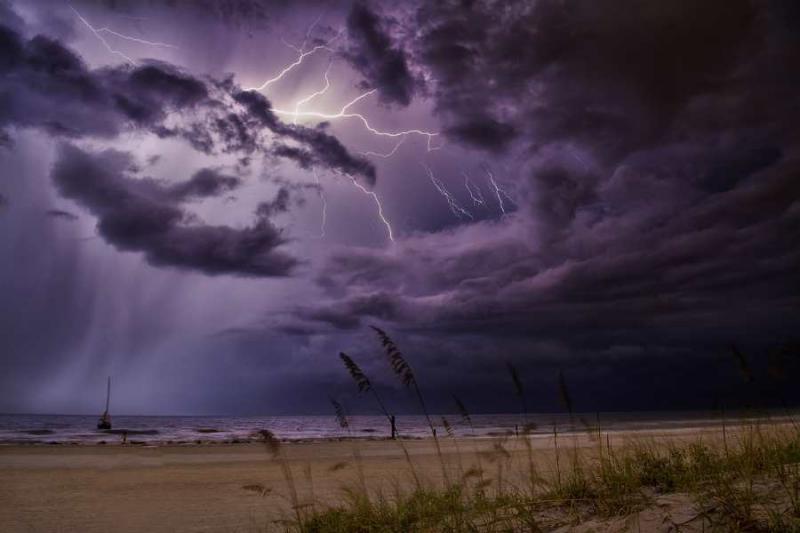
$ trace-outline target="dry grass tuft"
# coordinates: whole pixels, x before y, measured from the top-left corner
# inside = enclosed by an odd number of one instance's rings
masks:
[[[372,388],[371,382],[360,368],[353,360],[353,359],[343,352],[341,351],[339,355],[347,370],[356,383],[358,388],[359,392],[369,392]]]
[[[396,375],[400,378],[403,385],[410,386],[416,383],[414,374],[409,364],[394,342],[385,331],[375,326],[369,326],[376,332],[389,359],[392,368]]]

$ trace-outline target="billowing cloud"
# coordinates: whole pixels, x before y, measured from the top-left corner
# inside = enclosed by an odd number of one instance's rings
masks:
[[[114,137],[125,131],[137,129],[152,132],[161,137],[180,137],[203,153],[284,154],[271,148],[277,140],[293,142],[310,154],[305,163],[360,176],[374,184],[375,168],[365,159],[351,154],[337,139],[320,129],[284,124],[272,113],[269,101],[258,93],[240,90],[230,79],[219,81],[198,79],[166,63],[154,61],[132,67],[128,65],[90,70],[77,55],[56,41],[43,36],[37,36],[27,41],[8,27],[0,26],[0,72],[4,73],[0,89],[7,96],[0,110],[0,127],[15,126],[40,128],[54,135],[69,137]]]
[[[60,293],[91,294],[94,278],[78,267],[103,258],[127,261],[96,244],[83,216],[71,224],[52,224],[42,216],[66,197],[97,219],[100,238],[167,270],[142,269],[140,284],[186,282],[186,292],[170,300],[172,318],[201,301],[211,302],[189,330],[214,337],[213,358],[191,355],[193,374],[214,391],[205,405],[260,409],[312,395],[294,410],[324,410],[326,392],[352,389],[335,356],[341,349],[353,354],[394,402],[386,367],[368,324],[383,326],[401,344],[427,390],[444,391],[430,405],[445,409],[449,390],[470,392],[476,410],[511,409],[503,360],[513,360],[539,396],[532,408],[554,408],[556,372],[562,368],[575,392],[577,409],[709,407],[716,398],[742,398],[727,346],[738,343],[760,375],[749,397],[797,396],[766,381],[767,352],[796,336],[799,323],[800,137],[797,133],[800,48],[797,2],[733,0],[652,2],[470,1],[335,3],[322,10],[312,2],[277,6],[256,0],[224,6],[117,2],[115,6],[149,18],[142,34],[163,39],[164,12],[190,14],[180,36],[193,50],[151,50],[176,61],[137,60],[146,52],[135,48],[136,65],[91,68],[51,33],[31,38],[19,19],[0,32],[0,145],[31,146],[28,129],[63,141],[47,188],[32,195],[21,178],[0,183],[13,208],[4,210],[5,249],[40,269],[5,274],[5,330],[19,332],[8,351],[26,369],[28,345],[42,345],[36,365],[62,349],[39,334],[38,323],[70,324],[96,303],[80,301],[50,312],[44,288],[39,311],[13,316],[17,303],[44,279],[62,279]],[[416,135],[392,138],[373,136],[355,119],[330,118],[330,122],[282,122],[296,103],[320,88],[330,60],[329,90],[300,106],[329,116],[366,87],[376,92],[353,107],[378,131],[418,128],[441,132],[430,152]],[[238,80],[259,81],[283,70],[324,33],[331,50],[318,50],[261,93],[241,89]],[[57,261],[23,240],[28,227],[63,248]],[[137,337],[160,340],[168,336],[152,324],[163,316],[139,311]],[[94,61],[110,56],[89,33],[71,42]],[[255,25],[288,12],[279,28],[241,29],[249,9]],[[229,225],[212,225],[207,217],[231,193],[239,199],[218,209]],[[456,218],[448,208],[447,194],[475,216]],[[267,198],[249,194],[259,178],[275,192]],[[295,393],[260,402],[278,383]],[[103,24],[109,10],[94,6],[86,16]],[[353,188],[348,176],[373,189],[372,198]],[[113,352],[113,343],[89,342],[101,354]],[[168,348],[187,346],[178,327]],[[24,159],[26,152],[3,149],[0,157]],[[386,242],[382,218],[394,228],[394,242]],[[19,160],[13,178],[34,174]],[[274,224],[276,216],[292,225],[285,236]],[[442,187],[432,185],[422,165],[434,172]],[[224,275],[184,277],[183,270]],[[119,330],[129,334],[126,310]],[[214,78],[201,76],[213,62]],[[67,291],[78,278],[82,290]]]
[[[67,221],[73,221],[78,220],[78,216],[71,212],[59,209],[49,209],[45,212],[47,216],[54,219],[59,219]]]
[[[205,168],[198,171],[188,180],[179,183],[169,188],[169,195],[178,200],[209,197],[213,197],[232,190],[241,185],[242,180],[237,177],[223,174],[214,169]]]
[[[121,250],[144,252],[148,263],[195,270],[208,274],[230,274],[242,276],[287,276],[296,264],[296,260],[276,249],[286,242],[279,231],[265,216],[259,216],[253,225],[240,229],[224,226],[214,226],[201,223],[182,209],[181,204],[197,190],[198,174],[185,182],[168,187],[151,179],[135,177],[130,154],[111,150],[96,154],[92,154],[70,145],[62,145],[53,173],[53,179],[62,196],[72,199],[89,209],[98,219],[98,232],[110,243]]]
[[[377,89],[382,101],[407,107],[413,97],[416,83],[407,64],[404,51],[395,45],[381,18],[366,3],[359,1],[354,3],[347,17],[347,31],[349,46],[345,53],[345,57],[351,64],[365,79],[367,87]]]
[[[247,157],[254,153],[291,159],[305,167],[315,166],[358,177],[373,185],[375,181],[375,169],[366,159],[353,155],[334,137],[322,129],[282,123],[272,112],[270,102],[258,93],[240,90],[231,80],[202,80],[164,62],[150,61],[140,65],[89,69],[79,56],[55,40],[40,35],[27,40],[9,27],[0,26],[0,91],[4,96],[0,111],[0,128],[17,127],[37,128],[57,137],[76,138],[88,137],[113,138],[130,131],[151,132],[162,138],[179,137],[204,154],[237,153]],[[54,176],[62,192],[90,208],[100,219],[101,235],[118,248],[144,250],[150,263],[180,266],[208,273],[228,272],[245,275],[286,275],[296,261],[271,250],[284,242],[278,231],[265,220],[248,229],[186,225],[186,215],[174,204],[183,200],[221,195],[240,185],[242,179],[209,169],[201,170],[186,181],[166,189],[144,180],[134,186],[146,190],[146,202],[131,191],[135,184],[120,175],[126,169],[93,164],[94,158],[73,148],[63,148]],[[81,185],[74,176],[81,169],[96,177],[98,189],[74,189]],[[101,162],[123,157],[104,155]],[[129,198],[129,202],[120,202],[119,197]]]
[[[500,10],[491,2],[440,2],[423,4],[414,20],[421,38],[407,50],[417,68],[428,69],[438,112],[451,139],[466,147],[479,147],[488,154],[509,154],[520,170],[514,175],[520,210],[505,219],[405,239],[388,252],[350,248],[333,255],[317,278],[328,299],[298,308],[285,330],[331,334],[360,330],[376,321],[407,336],[424,335],[455,345],[478,336],[500,343],[509,338],[520,339],[521,345],[507,348],[507,355],[526,360],[524,343],[546,342],[568,354],[605,354],[625,345],[649,346],[654,352],[701,358],[734,341],[763,346],[789,339],[799,324],[791,309],[800,304],[798,240],[800,149],[794,127],[800,117],[797,106],[786,107],[800,80],[790,66],[798,56],[798,40],[789,33],[779,7],[740,2],[672,2],[668,6],[571,4],[543,1]]]

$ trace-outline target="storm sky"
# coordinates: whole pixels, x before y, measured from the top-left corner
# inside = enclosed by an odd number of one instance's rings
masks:
[[[532,412],[559,410],[557,376],[562,371],[578,411],[707,408],[717,405],[776,405],[797,400],[800,277],[800,4],[791,0],[560,1],[302,2],[255,0],[49,2],[0,1],[0,412],[93,413],[102,407],[106,375],[113,378],[112,412],[135,414],[327,414],[329,395],[342,399],[353,412],[370,412],[337,357],[344,350],[363,367],[398,412],[414,412],[413,403],[391,372],[370,324],[386,329],[405,353],[435,410],[450,411],[453,392],[477,413],[517,410],[506,362],[519,368]]]

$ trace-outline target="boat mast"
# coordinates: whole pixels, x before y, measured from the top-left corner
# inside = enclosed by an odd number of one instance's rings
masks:
[[[107,394],[105,410],[105,414],[107,415],[109,410],[110,396],[110,377],[109,375],[107,382]]]

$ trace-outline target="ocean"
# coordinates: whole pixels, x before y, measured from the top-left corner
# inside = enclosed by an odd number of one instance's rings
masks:
[[[351,416],[349,429],[340,428],[334,416],[114,416],[112,431],[96,430],[97,416],[81,415],[32,415],[0,414],[0,444],[119,444],[125,439],[130,443],[155,444],[191,444],[256,441],[258,430],[267,429],[283,440],[290,441],[348,438],[385,438],[389,436],[389,424],[383,416]],[[550,434],[555,426],[560,433],[579,431],[596,431],[598,420],[602,431],[642,429],[692,428],[721,424],[719,412],[679,412],[647,412],[568,414],[479,414],[471,416],[471,425],[453,413],[444,415],[454,435],[480,437],[511,435],[527,426],[532,434]],[[400,435],[409,438],[419,438],[431,436],[425,416],[415,415],[397,415],[396,422]],[[431,418],[439,436],[447,435],[441,415],[435,415]],[[772,419],[786,419],[796,413],[776,412],[757,414]],[[752,417],[753,413],[727,414],[729,424]]]

